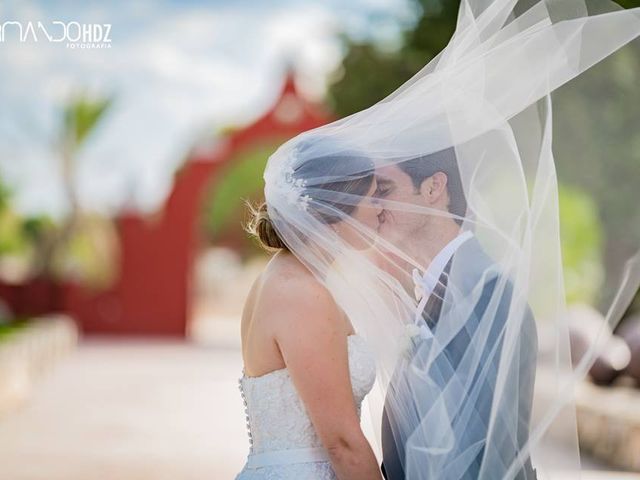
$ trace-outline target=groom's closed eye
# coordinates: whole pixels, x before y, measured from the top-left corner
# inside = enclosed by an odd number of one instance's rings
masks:
[[[393,182],[389,180],[379,179],[377,182],[377,188],[373,195],[379,198],[383,198],[391,192],[393,188]]]

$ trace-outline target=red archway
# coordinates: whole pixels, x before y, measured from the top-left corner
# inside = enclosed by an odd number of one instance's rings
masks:
[[[67,311],[76,319],[83,332],[128,335],[158,335],[187,336],[187,323],[191,314],[191,285],[195,257],[202,245],[198,219],[205,190],[237,155],[241,151],[258,144],[294,136],[299,133],[327,123],[331,118],[322,106],[311,103],[300,96],[295,84],[293,73],[288,72],[280,95],[272,108],[252,124],[227,136],[211,150],[194,152],[176,173],[173,188],[162,209],[150,216],[142,216],[136,212],[124,211],[115,219],[119,236],[121,254],[118,280],[107,290],[94,292],[79,284],[48,285],[39,280],[27,285],[0,285],[0,292],[16,314],[39,314],[53,309]]]
[[[144,218],[133,212],[123,212],[117,219],[122,254],[119,280],[110,290],[94,294],[89,293],[80,286],[70,286],[66,291],[64,304],[79,322],[84,332],[132,334],[186,335],[187,323],[191,313],[191,282],[196,254],[201,246],[198,218],[205,189],[239,152],[256,144],[279,138],[288,138],[326,123],[332,119],[323,108],[306,100],[299,95],[292,72],[288,72],[279,97],[272,108],[252,124],[227,136],[215,148],[193,154],[176,174],[175,183],[163,209],[149,218]]]

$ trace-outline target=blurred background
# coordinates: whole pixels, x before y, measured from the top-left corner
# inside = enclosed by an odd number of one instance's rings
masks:
[[[261,200],[265,161],[280,143],[296,134],[370,106],[405,82],[445,46],[455,27],[459,0],[335,0],[213,1],[62,2],[0,1],[0,479],[228,479],[241,469],[249,449],[238,382],[242,368],[239,340],[239,319],[246,292],[268,258],[244,232],[245,200]],[[592,346],[604,321],[604,309],[620,281],[625,261],[640,245],[640,117],[640,45],[636,41],[554,94],[555,150],[559,176],[562,247],[574,358]],[[595,364],[576,390],[579,438],[586,478],[640,478],[640,298],[638,294],[618,324],[607,328]],[[618,1],[622,8],[640,6],[637,0]]]

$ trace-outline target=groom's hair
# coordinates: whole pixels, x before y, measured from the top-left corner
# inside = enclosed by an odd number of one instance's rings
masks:
[[[419,193],[421,187],[424,181],[438,172],[444,173],[447,177],[447,188],[449,196],[449,200],[448,211],[453,214],[462,217],[466,216],[467,205],[454,147],[450,147],[443,150],[407,160],[398,163],[398,167],[408,175],[410,176],[416,193]],[[459,224],[463,223],[460,218],[453,219]]]

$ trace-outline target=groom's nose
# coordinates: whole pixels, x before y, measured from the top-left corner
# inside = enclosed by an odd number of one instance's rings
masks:
[[[377,216],[380,224],[384,223],[385,219],[385,210],[382,210]]]

